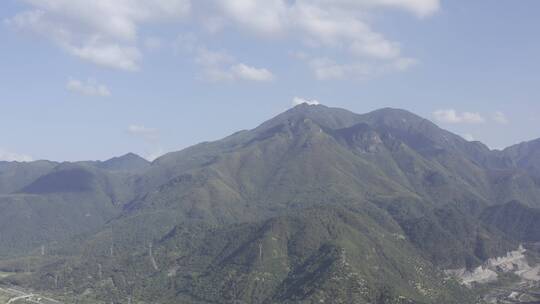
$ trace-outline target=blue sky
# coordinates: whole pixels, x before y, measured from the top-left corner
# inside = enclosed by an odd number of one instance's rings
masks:
[[[432,120],[442,127],[470,139],[480,140],[495,149],[539,137],[540,95],[538,87],[540,65],[539,2],[535,0],[468,1],[408,0],[218,0],[5,0],[0,5],[0,159],[11,160],[47,159],[56,160],[105,159],[132,151],[149,158],[203,141],[218,139],[241,129],[249,129],[291,107],[294,100],[315,100],[328,106],[341,107],[360,113],[383,107],[404,108]]]

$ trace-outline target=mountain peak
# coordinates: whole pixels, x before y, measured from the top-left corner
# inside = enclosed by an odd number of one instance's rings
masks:
[[[116,158],[120,159],[132,159],[145,160],[144,158],[132,152],[129,152],[119,157]]]
[[[301,103],[303,104],[298,104],[284,112],[284,113],[288,113],[291,115],[311,114],[314,113],[324,113],[332,110],[330,109],[333,109],[329,107],[321,104],[315,104]]]
[[[104,169],[116,171],[135,171],[142,170],[150,166],[150,162],[138,155],[130,152],[124,155],[118,157],[114,157],[101,163],[100,167]]]
[[[304,102],[299,104],[298,104],[291,108],[292,109],[301,109],[318,108],[328,108],[328,107],[322,104],[316,103],[310,103]]]
[[[403,127],[407,125],[429,124],[432,127],[439,128],[428,120],[413,113],[403,109],[386,107],[363,114],[357,114],[341,108],[334,108],[319,104],[315,105],[304,103],[296,106],[286,111],[267,122],[276,122],[280,123],[288,120],[309,119],[324,127],[328,127],[333,129],[346,128],[361,122],[373,125],[384,125],[398,127]]]
[[[309,119],[322,127],[328,127],[326,128],[336,129],[349,127],[359,122],[360,115],[354,113],[340,108],[333,108],[318,104],[319,105],[311,105],[306,103],[302,103],[292,108],[265,122],[256,129],[261,130],[265,130],[287,122],[297,122],[305,119]]]
[[[428,121],[428,120],[413,113],[403,109],[386,107],[361,115],[365,118],[367,118],[373,123],[377,122],[380,123],[400,122],[403,123],[416,123]]]

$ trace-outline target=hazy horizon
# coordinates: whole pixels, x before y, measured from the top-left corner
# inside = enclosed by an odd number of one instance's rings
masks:
[[[117,155],[112,155],[108,157],[101,159],[77,159],[73,160],[49,159],[13,160],[6,160],[9,161],[17,161],[21,162],[38,161],[50,161],[59,162],[68,161],[72,162],[85,161],[106,161],[115,158],[125,156],[130,154],[134,154],[138,156],[142,157],[151,162],[160,157],[168,153],[180,151],[189,147],[195,145],[206,142],[209,142],[222,139],[233,134],[227,134],[222,137],[208,140],[203,140],[199,142],[196,142],[191,145],[184,147],[179,148],[175,150],[168,151],[155,157],[149,158],[132,151],[126,151]],[[249,130],[253,129],[268,120],[272,119],[274,117],[269,117],[265,121],[261,121],[254,126],[248,128],[236,130],[235,132]],[[525,140],[526,141],[517,142],[506,147],[500,148],[492,148],[488,146],[491,150],[496,150],[501,151],[512,146],[529,141]],[[319,105],[319,103],[313,104],[313,101],[305,100],[301,100],[303,104],[314,105]],[[298,106],[299,99],[293,101],[293,105],[291,108]],[[464,136],[459,134],[455,134],[469,141],[477,141],[486,144],[478,140],[469,140]],[[435,119],[431,119],[425,118],[436,124]],[[355,113],[358,114],[366,114],[372,112],[372,111],[364,113]],[[379,110],[384,108],[376,109],[373,111]],[[393,108],[400,110],[407,110],[403,109]]]

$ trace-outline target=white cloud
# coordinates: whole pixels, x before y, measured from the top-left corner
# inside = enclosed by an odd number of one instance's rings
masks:
[[[444,110],[438,110],[433,113],[435,120],[442,123],[457,124],[461,123],[470,124],[479,124],[485,122],[485,118],[478,113],[468,112],[464,112],[460,113],[455,110],[451,109],[446,109]]]
[[[0,161],[7,161],[28,162],[33,161],[32,157],[28,155],[17,153],[5,150],[1,148],[0,149]]]
[[[317,80],[331,80],[354,79],[364,79],[375,76],[377,73],[377,66],[375,66],[365,62],[339,63],[327,58],[316,58],[308,62],[309,67]]]
[[[183,52],[194,57],[194,62],[202,69],[202,79],[207,81],[216,82],[250,81],[257,82],[269,82],[275,79],[274,74],[269,69],[254,67],[237,61],[234,57],[223,51],[219,51],[211,50],[200,44],[194,36],[190,35],[180,35],[175,43],[175,50],[178,52]]]
[[[186,16],[190,9],[190,0],[95,0],[91,1],[81,0],[24,0],[31,8],[16,15],[6,20],[6,23],[18,29],[33,32],[52,41],[67,52],[84,60],[103,66],[131,71],[137,70],[141,56],[137,44],[139,27],[144,24],[178,19]]]
[[[127,132],[135,136],[141,137],[143,139],[149,142],[155,142],[159,140],[159,130],[155,128],[150,128],[143,125],[133,124],[129,126],[128,125]]]
[[[65,48],[68,52],[80,58],[101,66],[118,69],[129,71],[135,71],[139,69],[138,64],[141,57],[141,54],[138,48],[131,46],[124,46],[116,44],[98,43],[91,42],[81,47],[77,47],[66,45]]]
[[[496,123],[503,124],[507,124],[509,123],[509,119],[507,117],[503,112],[498,111],[494,113],[493,112],[492,118]]]
[[[240,63],[231,67],[232,76],[233,74],[236,79],[262,82],[266,82],[274,80],[274,76],[269,70],[262,68],[257,68]]]
[[[320,102],[314,99],[307,99],[299,97],[294,97],[292,101],[292,105],[295,106],[302,104],[315,105],[320,105]]]
[[[371,11],[375,8],[389,8],[407,11],[421,17],[432,15],[440,8],[440,0],[298,0],[294,1],[280,0],[248,0],[236,1],[230,0],[218,2],[225,19],[242,30],[254,33],[260,37],[274,36],[294,36],[304,43],[309,48],[314,49],[314,53],[319,53],[318,49],[324,48],[337,52],[342,52],[341,58],[345,57],[350,61],[345,64],[327,66],[323,69],[314,69],[316,77],[320,79],[342,78],[351,74],[360,75],[368,75],[379,74],[383,71],[404,71],[417,61],[402,55],[401,47],[399,43],[389,40],[382,34],[372,29],[369,23]]]
[[[463,138],[468,141],[471,142],[471,141],[475,141],[475,139],[473,135],[468,133],[467,134],[463,134]]]
[[[346,63],[339,63],[329,58],[314,58],[304,57],[304,60],[307,60],[308,65],[313,72],[316,78],[320,80],[345,79],[364,79],[384,74],[384,73],[404,70],[416,64],[416,60],[409,58],[400,58],[395,61],[384,63],[375,63],[367,61],[362,61]]]
[[[213,1],[217,7],[221,9],[221,13],[227,18],[240,26],[241,29],[267,35],[272,35],[281,33],[286,29],[289,17],[289,8],[286,1],[280,0],[224,0]]]
[[[264,35],[282,35],[289,30],[303,31],[327,42],[335,41],[338,37],[351,39],[353,43],[357,37],[359,42],[370,40],[375,43],[384,41],[382,37],[372,32],[364,21],[368,11],[374,8],[391,8],[411,12],[421,17],[432,15],[441,8],[439,0],[298,0],[294,1],[286,0],[213,0],[215,7],[219,8],[224,17],[245,31],[249,31]]]
[[[148,24],[189,17],[196,27],[213,33],[233,29],[252,34],[257,39],[295,39],[301,41],[308,51],[318,55],[323,51],[335,52],[335,58],[346,58],[349,63],[343,63],[317,75],[325,74],[331,70],[344,70],[340,74],[378,74],[382,71],[402,71],[412,66],[415,60],[403,55],[400,43],[391,40],[371,27],[371,14],[387,9],[400,10],[421,17],[431,16],[440,9],[440,0],[196,0],[93,0],[20,0],[29,4],[29,8],[6,21],[15,28],[32,31],[53,41],[72,55],[99,65],[130,71],[138,70],[142,57],[139,45],[153,50],[161,45],[157,37],[147,39],[140,44],[138,38],[141,27]],[[226,79],[231,78],[268,79],[272,77],[262,69],[256,69],[236,61],[236,66],[207,69],[208,74]],[[334,78],[324,76],[319,79]]]
[[[411,12],[415,14],[420,17],[423,17],[431,15],[437,12],[440,8],[440,1],[436,0],[345,0],[340,2],[353,3],[365,3],[368,5],[385,7],[392,7],[398,9],[403,9]],[[328,1],[333,1],[331,0],[325,0]]]
[[[360,57],[387,60],[399,58],[401,50],[398,44],[388,40],[382,35],[372,30],[370,26],[363,20],[365,12],[361,10],[341,9],[328,4],[322,5],[312,5],[299,2],[292,12],[297,29],[303,37],[308,37],[310,45],[317,48],[324,47],[346,50],[351,54]]]
[[[418,60],[403,55],[400,43],[390,40],[370,26],[371,13],[376,9],[394,9],[412,13],[420,18],[432,15],[440,9],[440,0],[294,0],[247,0],[237,1],[231,0],[219,1],[213,0],[219,3],[216,7],[221,8],[222,19],[243,31],[253,33],[258,37],[277,37],[286,36],[295,38],[304,43],[308,51],[302,51],[302,58],[314,72],[315,77],[321,80],[329,79],[354,78],[361,79],[378,75],[388,72],[403,71],[413,66]],[[321,54],[321,49],[333,52],[340,61],[330,58],[322,59],[307,55],[308,53]]]
[[[94,80],[91,79],[85,82],[79,80],[73,79],[69,79],[65,87],[70,91],[89,96],[95,96],[106,97],[112,95],[108,87],[104,85],[98,83]]]
[[[227,65],[223,66],[218,64],[214,65],[206,65],[203,67],[202,78],[207,81],[214,82],[230,82],[241,81],[264,82],[268,82],[273,81],[274,75],[268,70],[264,68],[257,68],[241,63],[229,66]]]
[[[196,47],[195,54],[195,62],[199,65],[206,67],[216,66],[223,65],[227,65],[232,63],[236,60],[231,56],[224,52],[210,50],[205,47],[199,46],[201,47]]]

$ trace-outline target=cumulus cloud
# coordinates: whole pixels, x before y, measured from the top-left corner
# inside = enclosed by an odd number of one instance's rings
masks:
[[[440,7],[440,0],[298,0],[294,1],[284,0],[214,0],[215,6],[219,8],[218,12],[225,18],[243,30],[263,35],[282,35],[287,32],[294,31],[301,31],[312,36],[325,43],[346,42],[350,46],[355,45],[363,49],[363,43],[385,52],[396,53],[396,44],[387,41],[380,35],[371,30],[365,21],[366,13],[373,8],[390,8],[407,11],[422,17],[434,14]]]
[[[389,9],[400,10],[411,13],[419,17],[427,17],[437,12],[440,7],[440,0],[298,0],[294,1],[284,0],[246,0],[240,1],[227,0],[219,1],[216,7],[223,27],[234,26],[242,31],[252,33],[259,37],[293,37],[301,41],[305,47],[302,58],[312,70],[316,78],[321,80],[351,78],[364,78],[376,76],[388,72],[403,71],[413,66],[418,60],[403,55],[400,43],[392,41],[372,28],[370,15],[374,9]],[[335,58],[321,58],[317,55],[308,54],[320,54],[322,49],[336,54]]]
[[[46,16],[42,11],[32,11],[22,13],[14,17],[8,24],[14,24],[17,28],[34,32],[51,40],[68,53],[79,58],[100,66],[136,72],[141,55],[137,47],[128,43],[119,43],[111,39],[107,39],[99,34],[95,34],[82,38],[80,33],[72,33],[68,30],[62,28],[58,28],[48,20],[45,20]]]
[[[378,74],[385,71],[400,71],[409,68],[415,60],[403,55],[400,43],[389,39],[372,27],[371,14],[386,9],[398,10],[410,13],[420,18],[432,15],[440,9],[440,0],[240,0],[112,0],[20,0],[28,4],[30,8],[8,19],[7,23],[16,28],[33,32],[49,39],[73,55],[99,65],[130,71],[136,71],[142,58],[139,44],[151,50],[162,45],[157,38],[148,38],[141,43],[139,37],[140,28],[145,25],[171,20],[178,20],[188,17],[199,29],[213,32],[236,30],[249,34],[256,39],[280,38],[300,40],[307,53],[320,54],[321,48],[336,53],[336,58],[348,58],[349,63],[338,64],[314,71],[319,79],[335,78],[323,75]],[[266,81],[272,77],[266,71],[237,62],[226,69],[210,69],[209,72],[217,78],[244,78]]]
[[[294,97],[292,101],[292,105],[295,106],[302,104],[315,105],[320,105],[320,103],[318,100],[312,99],[307,99],[299,97]]]
[[[85,82],[75,79],[71,79],[67,81],[66,87],[69,91],[77,93],[88,96],[95,96],[106,97],[112,95],[108,87],[102,84],[97,83],[95,80],[90,79]]]
[[[269,82],[274,79],[274,75],[268,70],[264,68],[258,68],[246,65],[246,64],[241,63],[230,66],[225,66],[216,65],[206,66],[203,71],[202,78],[205,80],[213,82],[230,82],[241,81],[264,82]]]
[[[190,0],[96,0],[92,1],[80,0],[22,0],[31,7],[6,20],[7,24],[21,30],[32,32],[50,40],[70,54],[99,65],[119,69],[131,71],[137,70],[141,55],[137,45],[139,27],[144,24],[178,19],[187,15],[190,9]]]
[[[175,48],[176,52],[192,55],[195,63],[202,69],[201,78],[204,80],[214,82],[227,82],[242,81],[265,82],[273,81],[276,77],[269,69],[256,67],[243,63],[239,62],[231,55],[224,51],[211,50],[200,44],[196,37],[192,35],[180,35],[175,43]]]
[[[401,58],[395,61],[385,63],[365,61],[342,62],[342,63],[336,61],[330,58],[322,57],[311,57],[305,54],[301,59],[307,62],[309,67],[313,72],[316,79],[321,80],[364,79],[370,78],[382,75],[386,73],[406,70],[417,63],[415,59],[409,58]]]
[[[322,58],[306,56],[302,58],[307,61],[317,80],[365,79],[376,76],[382,75],[389,72],[396,71],[403,71],[416,64],[416,60],[409,58],[401,58],[395,61],[387,63],[377,63],[366,61],[342,63],[339,63],[332,59],[328,58]]]
[[[138,62],[141,58],[141,54],[138,48],[131,46],[124,46],[116,44],[110,44],[102,42],[89,42],[82,46],[76,47],[69,45],[65,45],[65,49],[70,53],[80,58],[101,66],[130,71],[135,71],[139,69]]]
[[[498,111],[494,113],[493,112],[492,118],[496,123],[503,124],[507,124],[509,123],[509,119],[507,117],[503,112]]]
[[[34,161],[32,157],[28,155],[17,153],[5,150],[1,148],[0,149],[0,161],[12,161],[23,162],[27,162]]]
[[[229,0],[221,1],[217,0],[212,2],[214,2],[220,10],[219,12],[226,18],[245,31],[251,31],[259,34],[270,35],[281,33],[286,29],[289,16],[287,16],[289,8],[285,0],[251,0],[239,1]]]
[[[480,124],[486,121],[484,117],[478,113],[468,112],[464,112],[460,113],[455,110],[451,109],[444,109],[442,110],[438,110],[433,113],[435,120],[441,123],[456,124],[464,123],[465,124]]]
[[[223,18],[243,31],[251,32],[261,37],[289,36],[294,35],[316,54],[322,48],[344,53],[341,57],[350,57],[347,63],[320,66],[316,63],[308,61],[317,78],[321,80],[354,76],[377,75],[383,72],[405,70],[413,65],[417,61],[402,54],[400,43],[389,40],[382,34],[374,30],[369,23],[369,14],[373,8],[389,8],[402,10],[410,12],[420,17],[425,17],[433,14],[440,8],[439,0],[299,0],[295,1],[279,0],[256,0],[234,1],[219,1],[222,10]]]
[[[357,5],[364,3],[367,5],[376,6],[387,7],[406,10],[415,14],[420,17],[425,17],[433,14],[437,12],[440,8],[440,1],[436,0],[360,0],[356,1],[346,0],[342,0],[341,2],[348,3],[352,3],[357,2]],[[327,1],[333,1],[331,0],[324,0]]]
[[[257,68],[240,63],[235,65],[231,67],[231,71],[235,78],[245,80],[263,82],[271,81],[274,79],[274,75],[268,70],[264,68]]]

